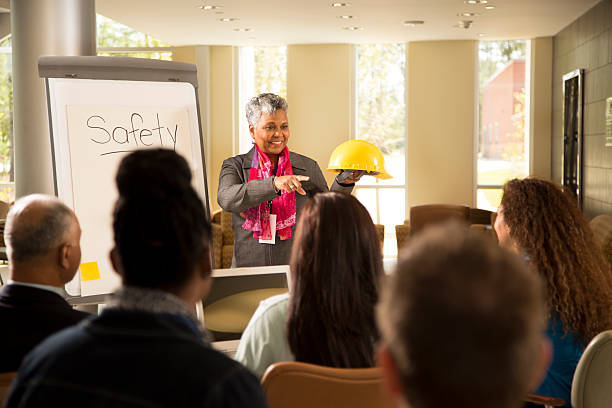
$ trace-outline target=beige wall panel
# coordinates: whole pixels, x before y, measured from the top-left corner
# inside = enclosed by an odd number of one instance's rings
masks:
[[[411,205],[438,203],[473,204],[475,77],[477,41],[431,41],[429,42],[412,42],[407,45],[407,209]]]
[[[209,190],[212,210],[220,208],[217,202],[217,191],[220,171],[222,164],[225,159],[233,156],[233,142],[236,129],[234,96],[235,92],[235,74],[236,64],[234,46],[210,46],[210,135],[211,139],[210,164],[211,171],[208,175]]]
[[[551,147],[552,103],[552,76],[553,54],[553,37],[539,37],[531,40],[531,66],[530,79],[531,83],[530,102],[530,138],[531,174],[550,179],[551,175]]]
[[[334,148],[341,143],[351,138],[351,84],[352,78],[351,64],[352,46],[347,44],[327,45],[289,45],[288,50],[288,95],[291,138],[289,142],[290,150],[307,156],[317,161],[330,186],[336,174],[325,171],[329,158]]]

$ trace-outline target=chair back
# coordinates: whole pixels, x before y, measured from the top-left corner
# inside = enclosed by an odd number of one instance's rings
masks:
[[[380,244],[381,252],[384,252],[384,244],[385,230],[385,226],[381,224],[375,224],[376,233]]]
[[[571,404],[573,408],[607,408],[612,407],[612,363],[612,329],[601,333],[594,337],[585,350],[577,366],[572,383],[571,398]]]
[[[604,257],[612,270],[612,215],[608,214],[603,214],[595,217],[588,223],[596,239],[600,245],[603,251]]]
[[[462,220],[469,224],[470,218],[470,207],[464,205],[444,204],[430,204],[426,205],[421,205],[411,206],[410,211],[410,218],[411,236],[423,230],[426,226],[445,221],[449,219],[455,219]]]
[[[0,407],[4,406],[6,398],[8,394],[11,385],[13,381],[17,375],[17,372],[7,372],[3,373],[0,373]]]
[[[297,362],[280,362],[269,366],[262,379],[262,386],[266,394],[269,408],[304,408],[308,407],[327,408],[349,407],[354,408],[368,408],[372,407],[385,408],[397,408],[396,402],[384,392],[382,384],[382,371],[379,367],[355,369],[335,368]]]

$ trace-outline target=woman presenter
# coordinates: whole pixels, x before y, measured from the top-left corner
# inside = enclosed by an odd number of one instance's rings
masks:
[[[290,151],[287,146],[290,135],[288,119],[288,104],[283,98],[271,93],[265,93],[252,98],[246,106],[246,115],[254,147],[247,153],[224,160],[219,176],[218,203],[224,210],[232,213],[232,225],[234,233],[234,250],[232,267],[276,265],[288,264],[297,219],[307,199],[319,192],[327,191],[328,187],[318,164],[308,157]],[[350,193],[364,171],[352,171],[338,174],[330,190]]]

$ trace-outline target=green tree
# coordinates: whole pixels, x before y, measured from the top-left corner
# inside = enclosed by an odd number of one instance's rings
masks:
[[[253,47],[254,61],[254,79],[255,95],[266,92],[270,92],[286,98],[287,94],[287,48],[283,46],[274,47],[270,46],[265,47]]]
[[[377,146],[385,154],[401,153],[404,147],[405,133],[405,95],[404,91],[405,53],[405,44],[372,44],[358,46],[358,135],[360,139],[368,140]]]
[[[170,45],[162,42],[153,38],[149,35],[135,30],[129,27],[119,23],[102,15],[97,14],[97,44],[99,48],[128,47],[141,47],[145,48],[156,47],[170,47]],[[97,55],[104,56],[118,56],[172,60],[171,52],[133,52],[127,53],[101,52]]]

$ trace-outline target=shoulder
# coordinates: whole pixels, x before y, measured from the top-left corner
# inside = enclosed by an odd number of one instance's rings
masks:
[[[286,315],[289,297],[288,293],[276,295],[261,301],[257,309],[252,318],[253,321],[264,319],[273,319],[280,316],[282,317]]]
[[[318,163],[314,160],[306,156],[290,151],[289,156],[292,166],[307,169],[313,169],[311,168],[319,169]]]

